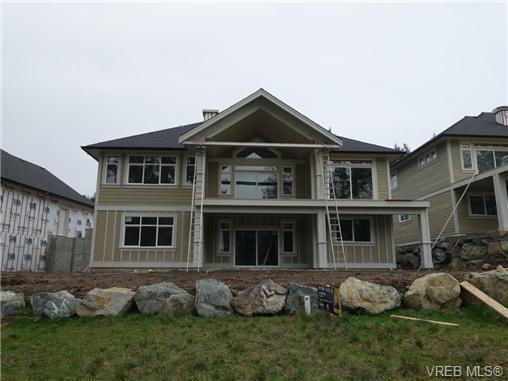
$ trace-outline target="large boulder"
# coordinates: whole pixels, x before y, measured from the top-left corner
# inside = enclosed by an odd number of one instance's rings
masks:
[[[508,306],[508,273],[501,270],[484,273],[472,273],[467,276],[467,280],[473,285],[503,305]],[[474,304],[481,303],[476,298],[472,297],[469,293],[465,292],[462,296],[466,302]]]
[[[304,297],[309,295],[311,306],[311,312],[315,312],[319,309],[318,302],[318,292],[316,288],[311,287],[303,286],[297,283],[291,283],[288,288],[288,292],[284,307],[284,309],[287,313],[292,314],[304,310]]]
[[[30,299],[30,303],[32,307],[33,314],[38,315],[44,315],[53,318],[60,318],[69,317],[75,315],[77,306],[80,304],[80,300],[76,298],[70,293],[67,291],[60,291],[55,293],[45,292],[39,292],[32,295]]]
[[[16,309],[25,307],[25,303],[24,294],[20,293],[17,293],[9,291],[0,291],[0,310],[1,308],[0,317],[6,317],[12,315]]]
[[[469,243],[464,243],[461,248],[461,258],[466,261],[470,261],[479,260],[483,258],[487,252],[487,248],[483,246],[471,244]]]
[[[81,304],[77,305],[77,314],[80,316],[117,316],[126,314],[130,309],[133,302],[134,293],[131,289],[114,287],[106,289],[95,288],[88,292]]]
[[[413,282],[409,289],[404,296],[404,300],[407,306],[414,308],[428,309],[451,308],[459,307],[461,303],[460,294],[460,287],[459,283],[454,277],[447,273],[433,273],[417,279]]]
[[[232,304],[235,311],[241,315],[245,316],[262,315],[272,315],[281,312],[284,307],[287,293],[287,289],[270,280],[265,280],[253,287],[242,291],[233,299]]]
[[[196,292],[195,305],[197,313],[201,316],[224,316],[231,315],[233,311],[231,304],[233,297],[232,293],[227,285],[214,279],[202,279],[197,281],[196,286]]]
[[[184,290],[169,282],[160,283],[139,287],[134,296],[134,300],[141,314],[153,314],[160,313],[170,315],[179,315],[192,312],[194,308],[194,297]]]
[[[340,289],[341,303],[344,308],[361,312],[366,312],[372,314],[379,314],[387,310],[399,307],[401,303],[401,296],[394,287],[380,285],[358,279],[353,277],[349,277],[341,284]]]

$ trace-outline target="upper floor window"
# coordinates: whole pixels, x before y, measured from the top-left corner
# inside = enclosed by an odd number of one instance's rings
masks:
[[[249,147],[237,152],[236,156],[237,158],[256,159],[273,159],[277,158],[277,154],[272,150],[268,148],[264,147]]]
[[[469,196],[469,200],[470,214],[473,216],[493,216],[497,215],[496,201],[494,195],[482,194],[473,194]]]
[[[468,143],[460,144],[461,154],[462,169],[469,170],[473,169],[472,155],[471,148],[471,144]]]
[[[289,167],[285,166],[286,167],[282,167],[282,192],[284,196],[290,196],[294,194],[293,183],[293,167]]]
[[[475,149],[476,157],[477,168],[479,172],[484,172],[492,169],[497,168],[508,165],[508,147],[504,146],[491,146],[475,145]]]
[[[176,180],[176,156],[129,156],[128,177],[128,184],[167,184],[174,185]]]
[[[437,160],[438,156],[437,149],[433,149],[433,150],[427,152],[418,158],[418,167],[422,167],[436,160]]]
[[[390,179],[391,190],[392,189],[394,189],[398,187],[398,177],[397,172],[392,172]]]
[[[186,160],[185,179],[185,183],[186,185],[190,185],[194,182],[195,166],[195,157],[187,157]]]
[[[111,156],[107,156],[106,162],[106,166],[105,183],[108,184],[117,184],[118,182],[118,172],[119,160],[119,156],[115,156],[109,155]]]
[[[373,199],[372,160],[350,160],[348,161],[335,161],[331,162],[333,183],[336,197],[342,199]]]
[[[235,166],[235,198],[254,199],[260,199],[277,198],[278,194],[277,186],[278,180],[277,166]]]
[[[221,165],[220,182],[220,195],[231,195],[232,181],[232,166],[228,165],[223,165],[222,167]]]

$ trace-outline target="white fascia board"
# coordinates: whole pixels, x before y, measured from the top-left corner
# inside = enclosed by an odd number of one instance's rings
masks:
[[[197,127],[180,136],[179,142],[183,143],[188,140],[193,136],[226,117],[242,107],[260,97],[263,97],[301,121],[311,127],[319,133],[342,147],[342,140],[318,124],[272,95],[262,88],[231,106],[221,112],[203,123]]]

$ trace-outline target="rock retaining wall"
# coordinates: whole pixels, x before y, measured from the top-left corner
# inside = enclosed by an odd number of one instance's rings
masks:
[[[436,269],[448,269],[459,270],[471,268],[482,268],[486,270],[493,268],[499,265],[506,267],[508,266],[508,233],[500,231],[493,231],[491,232],[462,236],[448,237],[440,239],[435,245],[432,251],[433,262]],[[409,245],[396,247],[397,267],[405,269],[416,269],[420,267],[421,253],[421,249],[420,245]]]

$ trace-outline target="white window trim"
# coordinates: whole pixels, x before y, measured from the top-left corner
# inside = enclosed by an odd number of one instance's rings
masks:
[[[376,165],[373,159],[366,159],[363,161],[370,161],[370,164],[364,163],[366,164],[354,164],[356,163],[348,164],[333,164],[333,162],[346,161],[346,160],[336,159],[338,160],[331,160],[331,165],[330,163],[332,178],[333,174],[334,168],[349,168],[350,176],[350,198],[337,198],[337,200],[378,200],[377,185],[377,174]],[[365,199],[353,198],[353,184],[351,180],[352,179],[352,175],[351,168],[371,168],[372,192],[372,199]],[[362,158],[357,160],[363,160]]]
[[[175,187],[179,186],[179,180],[180,172],[179,168],[180,164],[180,156],[176,154],[166,154],[162,153],[148,154],[143,154],[129,154],[127,157],[124,173],[124,184],[129,187],[141,187],[145,188],[154,187],[156,188],[161,187]],[[147,156],[160,157],[164,156],[171,157],[175,157],[176,160],[174,165],[175,169],[175,183],[160,183],[160,176],[159,179],[159,183],[157,184],[134,183],[130,183],[129,180],[130,156],[138,156],[147,157]],[[144,179],[144,169],[145,163],[142,164],[143,169],[142,174],[142,179]],[[166,166],[171,166],[174,164],[163,164]],[[138,163],[133,165],[139,165]]]
[[[195,161],[195,156],[193,155],[184,155],[183,158],[183,168],[182,173],[183,171],[181,183],[183,187],[192,187],[193,185],[193,183],[191,182],[187,182],[187,170],[188,168],[187,163],[187,159],[190,158],[194,158]],[[194,171],[196,171],[196,160],[194,163]]]
[[[398,173],[396,171],[392,174],[390,174],[390,184],[391,190],[394,190],[398,188],[399,187],[398,182]],[[394,182],[393,180],[395,177],[395,181],[396,185],[394,187]]]
[[[374,234],[374,221],[373,217],[369,216],[356,216],[358,217],[354,217],[340,218],[340,222],[341,221],[351,220],[349,221],[359,220],[363,220],[361,219],[369,220],[370,230],[370,236],[371,240],[369,241],[354,241],[354,223],[352,222],[353,230],[353,241],[341,241],[346,245],[375,245],[376,243],[376,238]],[[340,242],[336,236],[335,238],[335,242]]]
[[[295,172],[295,166],[293,165],[281,165],[281,176],[280,174],[281,182],[281,196],[284,197],[294,197],[296,193]],[[285,194],[284,191],[284,170],[285,168],[289,168],[291,169],[292,183],[292,192],[289,194]]]
[[[436,147],[425,152],[421,155],[418,157],[417,164],[418,168],[423,168],[437,161],[439,157],[438,149]],[[428,155],[430,155],[431,160],[422,164],[420,164],[422,158],[424,158]],[[432,155],[434,151],[436,153],[436,157],[432,159]]]
[[[281,254],[288,256],[296,256],[297,254],[296,241],[296,221],[293,219],[286,219],[281,221],[282,225],[281,226],[281,248],[280,250]],[[293,251],[289,252],[284,251],[284,232],[287,231],[292,231],[293,233]],[[286,224],[291,224],[293,228],[289,229],[285,229],[284,225]]]
[[[119,249],[127,249],[150,250],[172,250],[176,249],[176,244],[177,216],[176,212],[165,213],[143,212],[123,212],[121,216],[121,232],[120,236]],[[124,245],[125,239],[125,227],[126,229],[125,218],[128,217],[173,217],[172,246],[151,246],[129,245]],[[158,236],[158,227],[156,230],[156,243]]]
[[[233,252],[232,245],[233,247],[233,241],[232,237],[233,233],[232,224],[231,220],[227,219],[220,219],[222,220],[218,220],[218,227],[217,231],[218,235],[217,240],[217,253],[222,255],[223,254],[232,254]],[[229,239],[229,250],[227,251],[221,251],[220,248],[220,240],[221,232],[223,231],[229,231],[230,236]],[[223,229],[221,228],[221,224],[223,224],[226,223],[229,225],[229,229]]]
[[[412,218],[411,219],[411,215],[407,214],[399,214],[398,216],[398,220],[399,224],[405,224],[410,222]],[[401,217],[405,215],[409,216],[407,217],[409,218],[404,220],[404,219]]]
[[[461,169],[464,171],[474,171],[476,167],[476,155],[473,146],[473,144],[469,142],[459,142],[460,159],[461,163]],[[471,168],[465,168],[464,165],[463,152],[466,150],[462,148],[462,145],[469,145],[469,152],[471,156]]]
[[[106,154],[104,157],[102,172],[102,185],[109,186],[115,186],[120,184],[120,179],[122,156],[119,154]],[[108,161],[108,157],[114,157],[114,156],[118,157],[117,170],[116,182],[114,183],[107,183],[107,173]]]
[[[487,213],[486,208],[486,196],[493,196],[495,197],[494,193],[490,192],[470,192],[472,193],[468,193],[467,198],[468,216],[472,218],[487,219],[496,219],[498,218],[498,214],[492,215],[486,214]],[[485,214],[474,214],[472,211],[471,198],[471,196],[482,197],[484,206]],[[496,206],[496,212],[497,210],[497,204]]]

